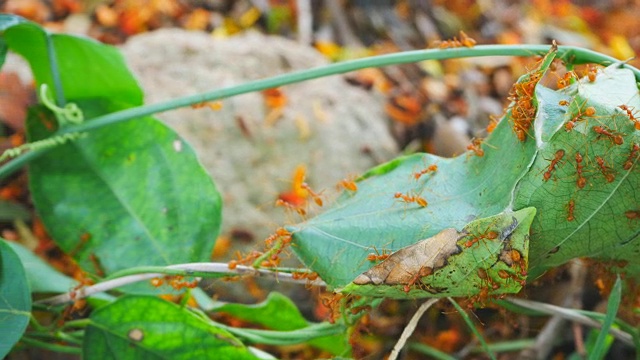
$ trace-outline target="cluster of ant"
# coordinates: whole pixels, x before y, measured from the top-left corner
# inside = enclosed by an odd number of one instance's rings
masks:
[[[248,254],[243,256],[239,253],[237,253],[237,260],[230,260],[227,267],[231,270],[235,270],[239,264],[240,265],[259,267],[277,267],[280,263],[280,255],[291,242],[292,239],[291,234],[292,233],[281,227],[275,230],[277,231],[265,239],[266,252],[264,252],[253,250]],[[260,262],[256,264],[260,259]]]
[[[172,275],[168,275],[163,277],[155,277],[150,280],[151,285],[155,287],[159,287],[166,284],[170,286],[174,289],[178,291],[184,288],[189,288],[191,289],[197,287],[199,281],[196,279],[189,281],[185,280],[184,276],[178,275],[170,276]]]
[[[370,302],[366,300],[363,302],[361,297],[352,295],[346,295],[339,293],[331,293],[320,296],[320,301],[322,305],[328,312],[328,321],[332,324],[334,324],[338,318],[342,317],[346,318],[349,315],[357,317],[364,311],[368,312],[371,308]]]
[[[441,41],[434,41],[431,47],[437,47],[441,49],[453,48],[466,47],[470,48],[476,45],[477,41],[467,35],[464,31],[461,30],[459,31],[460,39],[457,37],[453,37],[453,39]]]
[[[509,99],[512,103],[511,108],[511,116],[513,123],[513,130],[520,142],[524,142],[535,117],[536,111],[533,100],[535,87],[542,77],[543,73],[540,68],[528,73],[528,79],[523,82],[516,82],[513,86],[509,93]]]
[[[585,100],[583,104],[564,124],[564,131],[571,132],[581,122],[596,116],[597,111],[594,106],[584,107],[588,101]],[[597,134],[597,139],[607,139],[614,146],[624,145],[624,134],[611,129],[608,125],[600,124],[585,128]],[[595,156],[594,161],[597,171],[601,173],[607,183],[613,183],[616,178],[614,168],[601,156]],[[583,189],[587,183],[585,175],[585,156],[578,151],[575,155],[576,185],[578,189]],[[556,169],[563,160],[565,155],[565,149],[558,149],[543,174],[543,181],[548,181]],[[637,118],[635,109],[629,105],[623,104],[616,107],[633,123],[635,130],[640,130],[640,119]],[[624,170],[630,170],[633,166],[638,157],[639,144],[632,143],[628,157],[622,166]],[[556,81],[558,89],[562,89],[577,81],[578,77],[575,71],[569,71]],[[570,199],[566,206],[567,212],[567,222],[576,220],[575,211],[576,203],[575,199]],[[583,75],[590,82],[595,82],[598,72],[598,68],[592,65],[587,65],[587,69]],[[635,219],[634,215],[636,210],[629,210],[624,214],[630,219]],[[560,100],[558,106],[570,106],[569,100]],[[527,110],[525,106],[518,106],[514,115],[523,113],[520,108]]]

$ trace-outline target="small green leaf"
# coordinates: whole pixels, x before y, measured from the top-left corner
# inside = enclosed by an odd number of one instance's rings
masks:
[[[26,275],[30,288],[33,293],[63,293],[69,291],[78,284],[75,280],[64,275],[46,263],[30,251],[19,244],[12,242],[7,242],[8,246],[15,252],[20,259],[26,270]]]
[[[352,283],[344,288],[341,292],[370,296],[402,298],[433,297],[487,295],[519,292],[526,278],[528,256],[529,228],[536,212],[534,208],[528,208],[515,212],[509,212],[471,222],[460,231],[453,229],[446,229],[433,237],[418,242],[395,252],[387,259],[358,276]]]
[[[14,345],[22,336],[28,324],[31,313],[31,296],[28,283],[22,263],[16,254],[4,240],[0,238],[0,352],[0,358],[4,358],[9,352]]]
[[[59,76],[64,93],[64,97],[68,100],[74,100],[104,97],[123,104],[128,104],[128,107],[142,104],[143,94],[131,72],[127,68],[120,52],[114,47],[100,43],[89,38],[63,34],[54,34],[50,33],[37,24],[23,19],[17,16],[3,14],[0,20],[0,33],[11,51],[18,53],[28,61],[38,85],[45,83],[50,85],[55,93],[54,82],[54,77]],[[47,49],[49,41],[55,56],[51,60]]]
[[[167,265],[208,260],[219,230],[221,219],[221,199],[211,179],[198,161],[191,147],[173,131],[155,119],[146,118],[115,125],[91,132],[77,140],[57,147],[36,160],[30,165],[30,187],[35,205],[46,227],[63,250],[74,257],[86,271],[97,274],[102,271],[107,274],[134,266],[151,265]],[[47,137],[53,132],[46,126],[53,124],[51,114],[40,109],[30,111],[27,125],[29,138],[35,140]],[[108,103],[101,101],[81,102],[86,114],[90,116],[111,111]]]
[[[261,303],[254,305],[235,304],[231,303],[223,305],[214,309],[214,311],[229,314],[239,319],[263,326],[269,329],[283,331],[287,331],[301,329],[310,325],[299,311],[293,302],[285,296],[277,292],[273,292]],[[345,354],[349,349],[346,339],[344,335],[339,335],[310,340],[308,343],[313,346],[330,352],[333,354]]]
[[[251,305],[228,303],[214,309],[215,311],[229,314],[239,319],[263,326],[270,329],[283,331],[299,329],[308,325],[308,322],[304,319],[295,305],[289,298],[277,292],[271,292],[267,298],[259,304]]]
[[[83,345],[83,354],[84,358],[117,359],[257,359],[238,339],[224,329],[217,328],[200,316],[184,308],[156,297],[146,296],[125,296],[118,300],[93,312],[90,317],[91,322],[86,330]]]

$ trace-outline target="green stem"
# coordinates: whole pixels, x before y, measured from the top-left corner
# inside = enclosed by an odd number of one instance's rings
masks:
[[[101,280],[104,281],[131,275],[145,274],[156,273],[167,275],[176,276],[184,276],[207,277],[219,277],[222,275],[205,272],[199,272],[187,270],[179,269],[170,269],[165,267],[159,266],[141,266],[139,267],[131,268],[122,270],[114,273],[107,277]],[[229,274],[224,274],[224,276],[229,276]]]
[[[263,261],[267,260],[268,259],[274,254],[280,250],[284,245],[284,242],[282,238],[278,238],[277,242],[267,251],[261,255],[253,262],[251,266],[254,268],[260,268]]]
[[[245,339],[253,343],[272,345],[290,345],[304,343],[314,338],[323,337],[340,334],[343,334],[345,330],[343,326],[326,323],[322,323],[314,324],[304,328],[290,331],[282,331],[264,330],[237,328],[213,322],[215,326],[226,330],[237,336]]]
[[[427,355],[435,359],[440,360],[456,360],[457,358],[447,354],[437,349],[425,344],[413,342],[408,344],[409,348],[413,350],[422,354]]]
[[[71,354],[75,354],[79,355],[82,354],[82,349],[77,347],[72,346],[68,346],[56,344],[50,344],[39,340],[33,339],[27,337],[23,337],[20,341],[25,344],[42,348],[48,350],[58,352]]]
[[[519,340],[507,341],[488,344],[488,348],[492,351],[499,353],[502,352],[509,352],[518,351],[529,348],[535,345],[535,339],[521,339]],[[485,351],[483,347],[477,346],[470,352],[475,353],[482,353]]]
[[[113,124],[203,102],[217,100],[247,93],[304,81],[327,76],[339,74],[366,68],[417,62],[425,60],[442,60],[456,58],[495,56],[527,56],[543,55],[549,51],[550,45],[482,45],[470,48],[433,49],[402,52],[347,61],[310,69],[298,71],[265,79],[247,82],[243,84],[178,98],[164,102],[127,109],[98,117],[74,126],[69,126],[59,130],[55,135],[67,133],[89,131]],[[583,48],[568,46],[559,46],[558,51],[558,58],[571,64],[593,63],[608,65],[618,62],[623,67],[630,69],[634,74],[636,78],[640,80],[640,70],[607,55]],[[0,180],[36,157],[42,155],[44,151],[35,151],[20,156],[0,167]]]
[[[77,320],[74,320],[68,321],[63,324],[61,328],[61,330],[63,330],[71,328],[84,328],[91,324],[91,320],[89,319],[81,319]]]
[[[38,331],[47,331],[47,328],[39,323],[37,320],[33,315],[33,312],[30,317],[30,325]]]

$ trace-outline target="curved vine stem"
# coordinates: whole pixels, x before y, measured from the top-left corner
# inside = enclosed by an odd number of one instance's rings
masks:
[[[128,269],[113,275],[111,278],[94,285],[79,288],[63,294],[37,301],[36,304],[49,305],[58,305],[67,303],[102,292],[112,290],[122,286],[167,275],[193,276],[196,277],[216,277],[249,275],[267,277],[275,279],[279,281],[303,284],[308,284],[314,286],[327,286],[322,280],[317,279],[313,281],[302,279],[294,279],[293,274],[280,272],[276,269],[272,270],[262,269],[256,269],[252,267],[239,265],[233,270],[229,269],[227,263],[186,263],[160,267],[150,266]]]
[[[94,130],[109,125],[162,112],[209,101],[217,100],[247,93],[332,75],[340,74],[365,68],[411,63],[426,60],[441,60],[457,58],[493,56],[530,56],[543,55],[549,51],[550,45],[482,45],[471,48],[431,49],[402,52],[347,61],[281,75],[202,93],[186,96],[163,102],[127,109],[98,117],[73,126],[69,126],[59,130],[56,135]],[[640,81],[640,71],[634,67],[612,57],[587,49],[570,46],[559,46],[557,58],[571,64],[595,63],[603,65],[610,65],[618,62],[622,68],[629,68]],[[46,149],[33,151],[20,156],[0,167],[0,180],[33,159],[43,154]]]

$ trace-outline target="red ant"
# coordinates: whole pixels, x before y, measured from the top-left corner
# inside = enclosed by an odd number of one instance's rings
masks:
[[[275,206],[281,207],[285,207],[287,209],[291,210],[295,210],[299,215],[304,216],[306,215],[306,210],[300,207],[291,204],[281,199],[277,199],[275,203]]]
[[[478,42],[472,38],[462,31],[460,31],[460,41],[456,36],[451,40],[438,41],[434,42],[433,46],[437,46],[441,49],[463,47],[467,47],[471,48]]]
[[[640,219],[640,210],[629,210],[625,212],[625,216],[630,220],[635,220]]]
[[[584,113],[579,110],[577,114],[569,121],[565,124],[565,129],[566,131],[570,131],[575,127],[576,123],[576,122],[580,121],[583,116],[587,116],[590,117],[594,115],[595,115],[596,111],[595,107],[587,107],[584,112]]]
[[[547,171],[544,173],[543,178],[544,181],[548,181],[551,177],[551,173],[555,168],[557,164],[561,161],[565,154],[565,152],[563,149],[559,149],[556,153],[554,159],[552,159]]]
[[[417,195],[410,195],[402,194],[401,192],[397,192],[394,194],[394,198],[399,199],[404,202],[407,203],[415,203],[422,207],[427,207],[428,203],[425,199]]]
[[[640,145],[636,144],[638,143],[633,143],[629,156],[625,162],[623,166],[624,169],[627,170],[631,169],[637,156],[640,149]]]
[[[557,87],[558,89],[562,89],[570,85],[574,82],[577,77],[577,76],[574,71],[569,71],[563,75],[563,77],[557,80]]]
[[[342,179],[338,184],[338,186],[350,191],[352,191],[354,192],[358,190],[357,184],[352,180],[348,179]]]
[[[435,172],[439,169],[438,168],[436,164],[431,164],[433,165],[430,165],[426,168],[420,171],[413,174],[414,177],[416,181],[420,179],[421,176],[426,174],[430,172]]]
[[[616,145],[622,145],[624,141],[623,137],[619,134],[614,135],[610,130],[608,130],[603,126],[594,126],[593,129],[595,132],[602,136],[603,135],[609,137],[609,139],[613,141]]]
[[[575,220],[574,212],[575,206],[575,201],[572,199],[571,199],[568,204],[568,212],[567,221],[569,221],[570,222]]]
[[[583,164],[582,166],[583,158],[582,156],[578,151],[575,156],[576,164],[577,175],[578,175],[577,183],[578,188],[583,189],[586,184],[586,179],[582,174],[583,168]]]
[[[586,75],[590,82],[595,82],[597,74],[598,69],[594,66],[589,64],[587,67]]]
[[[499,234],[497,231],[489,231],[484,234],[478,235],[480,236],[475,237],[471,240],[466,241],[465,243],[465,247],[469,248],[470,247],[477,243],[482,239],[493,240],[497,238],[498,238]]]
[[[421,267],[412,277],[407,284],[404,285],[403,290],[405,293],[409,293],[411,289],[412,286],[419,282],[422,277],[425,277],[430,275],[433,273],[433,269],[429,267]]]
[[[474,152],[476,156],[480,157],[484,156],[484,151],[481,147],[483,140],[479,138],[475,138],[471,141],[473,142],[467,146],[467,150],[469,150]]]
[[[490,121],[486,128],[487,133],[491,133],[494,131],[500,120],[496,119],[493,115],[489,115]]]
[[[603,158],[597,155],[595,159],[601,171],[607,181],[608,182],[612,182],[615,180],[615,176],[609,171],[609,167],[606,166]]]
[[[619,108],[626,112],[627,117],[634,123],[634,126],[636,130],[640,130],[640,120],[635,117],[633,112],[634,108],[623,104],[624,105],[619,105],[618,108]]]
[[[301,188],[304,189],[309,192],[309,194],[313,199],[316,204],[321,207],[323,206],[323,201],[320,195],[321,193],[319,194],[314,192],[308,184],[303,182],[301,185]]]
[[[374,248],[375,252],[376,253],[372,253],[368,254],[367,259],[369,261],[373,261],[371,262],[378,261],[383,261],[390,257],[392,255],[383,250],[382,254],[378,253],[377,249]]]

